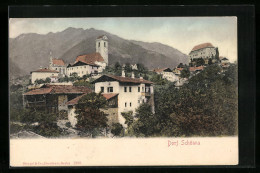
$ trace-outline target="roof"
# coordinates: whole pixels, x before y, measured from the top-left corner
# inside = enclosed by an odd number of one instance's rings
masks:
[[[172,72],[173,71],[169,68],[160,68],[162,69],[156,68],[158,69],[154,69],[154,73],[155,72],[159,73],[164,71],[168,72]]]
[[[65,64],[63,60],[61,59],[52,59],[52,63],[56,65],[65,66]]]
[[[153,82],[146,80],[138,78],[124,77],[120,76],[108,75],[102,75],[101,77],[92,82],[93,83],[101,82],[106,81],[118,81],[124,83],[131,83],[142,84],[140,83],[149,84],[153,84]]]
[[[104,35],[100,35],[102,36],[98,36],[97,39],[100,39],[104,37],[104,36],[107,37]]]
[[[68,105],[73,105],[78,104],[78,102],[80,99],[81,98],[87,94],[88,93],[81,95],[71,100],[66,103]],[[108,100],[118,95],[118,93],[110,93],[106,94],[105,93],[101,94],[107,99],[105,100]]]
[[[80,99],[81,98],[87,94],[82,94],[84,95],[81,95],[71,100],[66,103],[68,105],[73,105],[77,104]]]
[[[224,60],[229,60],[225,57],[221,59],[221,61]]]
[[[204,48],[209,47],[215,47],[210,43],[204,43],[194,46],[192,50],[191,51],[191,52],[194,51]]]
[[[80,55],[76,58],[76,62],[80,61],[85,63],[88,64],[92,64],[94,65],[96,61],[100,62],[104,62],[104,60],[102,56],[100,55],[101,54],[96,52],[91,54]]]
[[[196,71],[203,70],[205,68],[203,66],[199,66],[197,67],[189,67],[189,71]]]
[[[48,73],[59,73],[59,72],[55,70],[51,70],[46,68],[42,69],[39,69],[31,72],[31,73],[34,72]]]
[[[51,94],[80,94],[89,93],[93,91],[90,88],[82,86],[63,85],[55,85],[45,84],[47,85],[43,85],[41,88],[29,91],[29,92],[24,93],[24,95],[34,95]]]
[[[70,64],[66,67],[71,67],[78,66],[87,65],[99,67],[100,66],[93,63],[89,63],[83,62],[80,60],[76,62],[72,65]]]
[[[107,100],[108,100],[118,95],[118,93],[102,93],[102,94],[106,99]]]

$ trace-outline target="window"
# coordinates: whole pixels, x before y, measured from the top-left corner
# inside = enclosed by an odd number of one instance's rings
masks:
[[[130,101],[130,108],[132,104],[131,103]]]
[[[86,68],[86,66],[83,67]]]
[[[138,100],[138,103],[140,103],[140,100]]]
[[[144,87],[142,87],[142,92],[144,92]]]
[[[93,70],[93,65],[92,68]]]
[[[131,87],[129,87],[129,92],[131,92]]]
[[[127,87],[124,87],[124,92],[127,92]]]
[[[57,68],[56,69],[57,71]]]
[[[100,41],[98,44],[98,47],[100,47]]]
[[[104,47],[106,47],[106,42],[104,42]]]
[[[101,87],[101,93],[105,92],[104,91],[104,87]]]
[[[145,102],[143,98],[143,104]]]
[[[82,75],[84,73],[82,70]]]
[[[110,93],[108,92],[113,92],[113,87],[107,87],[107,92]]]
[[[140,92],[140,87],[138,87],[138,92]]]
[[[127,102],[125,102],[125,107],[127,107]]]

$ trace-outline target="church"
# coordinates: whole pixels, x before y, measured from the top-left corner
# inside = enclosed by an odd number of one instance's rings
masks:
[[[74,73],[76,73],[81,77],[85,75],[95,75],[101,72],[105,69],[108,64],[108,40],[107,36],[103,35],[96,38],[96,52],[94,53],[81,55],[77,56],[75,61],[73,64],[69,64],[67,67],[67,76],[69,76],[73,74]]]

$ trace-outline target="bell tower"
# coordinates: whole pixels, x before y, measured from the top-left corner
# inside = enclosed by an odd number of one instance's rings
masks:
[[[100,53],[100,54],[103,58],[106,64],[108,65],[108,40],[107,36],[103,35],[101,36],[99,36],[96,40],[96,52],[99,53]]]

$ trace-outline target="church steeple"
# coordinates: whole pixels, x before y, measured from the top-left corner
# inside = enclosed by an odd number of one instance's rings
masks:
[[[100,53],[100,54],[103,58],[107,65],[108,63],[108,40],[107,36],[103,35],[101,36],[99,36],[96,40],[96,52],[99,53]]]

